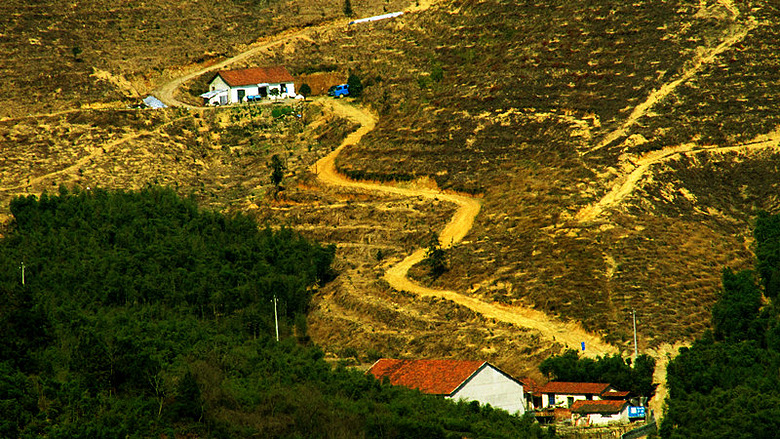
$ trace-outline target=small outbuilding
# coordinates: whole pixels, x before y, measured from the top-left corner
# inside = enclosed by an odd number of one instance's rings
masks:
[[[235,70],[224,70],[217,72],[209,82],[209,91],[201,95],[206,105],[223,105],[271,99],[295,98],[294,78],[284,66],[268,67],[251,68]]]
[[[526,406],[522,384],[511,376],[489,363],[481,361],[380,359],[366,372],[381,380],[387,379],[390,384],[416,389],[427,394],[436,395],[455,400],[476,401],[482,404],[489,404],[493,407],[502,409],[513,414],[525,414]]]

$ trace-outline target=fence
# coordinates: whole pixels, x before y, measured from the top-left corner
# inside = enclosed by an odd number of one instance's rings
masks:
[[[633,439],[643,437],[648,435],[657,431],[657,425],[654,419],[647,424],[627,432],[621,435],[621,439]]]

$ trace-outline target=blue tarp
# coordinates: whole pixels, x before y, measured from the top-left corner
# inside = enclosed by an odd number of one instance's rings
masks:
[[[143,103],[148,107],[153,109],[157,109],[166,108],[168,107],[161,101],[155,97],[151,95],[150,95],[143,99]]]

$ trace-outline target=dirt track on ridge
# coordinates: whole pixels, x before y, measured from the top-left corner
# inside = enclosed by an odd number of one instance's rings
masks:
[[[631,193],[651,166],[661,163],[682,154],[705,152],[725,152],[739,150],[752,150],[778,146],[779,133],[774,133],[767,136],[760,136],[752,142],[740,145],[720,147],[714,146],[703,146],[692,143],[669,147],[656,151],[651,151],[640,157],[626,157],[626,161],[634,166],[633,170],[618,177],[616,182],[608,193],[597,202],[580,209],[575,216],[578,221],[583,222],[593,221],[607,209],[617,205]],[[733,24],[729,35],[716,46],[702,50],[680,77],[664,85],[650,94],[647,99],[636,107],[625,122],[617,129],[609,133],[596,145],[587,152],[592,152],[605,147],[616,140],[630,133],[630,128],[647,115],[650,109],[669,96],[675,89],[689,80],[699,73],[719,55],[743,40],[757,24],[752,17],[744,24]],[[731,13],[734,20],[739,16],[739,11],[730,0],[720,0],[719,3]]]

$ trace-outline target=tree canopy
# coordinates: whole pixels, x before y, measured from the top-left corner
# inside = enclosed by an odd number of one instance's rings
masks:
[[[538,368],[541,372],[556,381],[577,382],[593,382],[608,383],[619,390],[629,391],[638,396],[652,397],[657,385],[653,383],[653,375],[655,367],[655,360],[646,354],[638,356],[634,367],[618,354],[608,355],[594,359],[588,358],[580,358],[576,350],[570,349],[560,355],[553,356],[544,360]]]
[[[712,312],[713,330],[694,342],[690,348],[681,348],[679,354],[667,367],[667,381],[669,392],[667,407],[660,430],[663,438],[737,438],[774,437],[780,428],[780,374],[780,316],[775,302],[780,270],[780,216],[761,213],[757,219],[755,231],[758,280],[754,271],[747,270],[736,273],[729,269],[723,271],[721,292]],[[762,286],[766,299],[762,299]]]
[[[449,401],[386,385],[360,372],[331,366],[302,333],[312,291],[335,275],[330,268],[335,248],[307,241],[291,230],[262,228],[245,215],[228,216],[199,209],[193,200],[180,198],[172,189],[151,187],[138,192],[60,189],[60,194],[18,198],[12,202],[13,223],[0,240],[0,390],[0,437],[47,438],[143,437],[264,438],[290,437],[397,438],[505,437],[548,438],[555,435],[534,424],[532,417],[518,417],[487,407]],[[273,296],[279,299],[281,342],[273,339]],[[21,283],[21,261],[25,267],[25,282]]]

